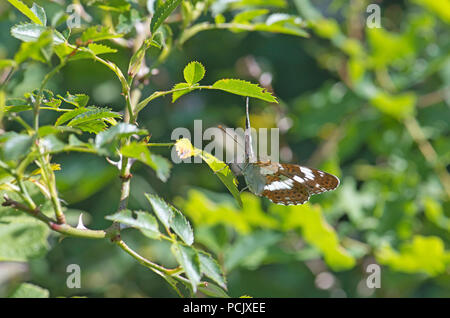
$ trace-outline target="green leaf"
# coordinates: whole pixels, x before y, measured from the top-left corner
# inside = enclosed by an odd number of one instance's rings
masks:
[[[41,22],[40,24],[44,26],[46,26],[47,22],[47,18],[44,9],[35,3],[32,4],[31,10],[40,21]]]
[[[60,95],[57,95],[57,97],[61,99],[67,103],[71,104],[77,107],[84,107],[87,105],[89,98],[90,97],[84,94],[75,94],[73,95],[68,92],[66,92],[66,96],[64,97]]]
[[[120,151],[122,155],[136,159],[140,161],[149,166],[155,170],[158,177],[160,179],[164,182],[169,178],[171,165],[169,161],[163,157],[150,153],[147,144],[144,142],[131,142],[131,143],[122,147]]]
[[[108,11],[125,12],[129,11],[131,6],[129,2],[125,0],[97,0],[94,4],[103,10]]]
[[[17,62],[16,64],[15,60],[9,59],[1,59],[0,62],[0,70],[3,70],[1,69],[11,67],[15,67],[17,66]]]
[[[324,257],[325,262],[334,270],[345,270],[353,267],[356,262],[355,258],[345,249],[340,245],[339,238],[335,230],[327,222],[319,205],[313,205],[306,203],[302,205],[292,206],[271,205],[270,208],[271,213],[277,214],[282,221],[282,226],[285,231],[292,229],[301,229],[303,238],[310,244],[320,250]]]
[[[52,33],[50,30],[46,30],[42,32],[37,40],[32,42],[25,42],[21,43],[21,46],[18,52],[14,55],[14,60],[19,64],[29,58],[45,63],[46,63],[50,60],[52,52]]]
[[[12,133],[9,137],[4,143],[2,147],[3,158],[6,160],[16,160],[21,158],[27,155],[30,151],[31,147],[33,143],[33,139],[30,135],[22,134]]]
[[[400,120],[408,117],[414,115],[415,111],[415,105],[417,99],[415,93],[406,93],[395,95],[391,95],[385,92],[379,92],[371,99],[371,103],[382,112],[395,118]]]
[[[177,261],[180,266],[184,269],[185,273],[191,284],[194,294],[197,290],[197,287],[200,282],[201,276],[201,271],[199,259],[197,252],[194,248],[187,246],[181,244],[175,243],[171,245],[171,250]]]
[[[85,132],[97,134],[104,131],[107,127],[107,123],[106,125],[107,120],[103,120],[93,120],[78,124],[76,127],[77,128]]]
[[[90,43],[88,46],[88,49],[92,51],[93,54],[98,55],[110,53],[115,53],[118,51],[105,45],[101,44],[94,43]]]
[[[257,85],[243,80],[235,79],[223,79],[216,82],[212,85],[212,88],[221,90],[238,95],[246,96],[251,97],[257,98],[269,102],[278,103],[275,97],[269,92]]]
[[[23,14],[28,17],[31,21],[39,25],[43,25],[42,20],[36,15],[34,10],[31,9],[25,4],[21,1],[19,0],[7,0]],[[34,3],[33,8],[35,5]]]
[[[225,23],[226,21],[225,17],[221,14],[217,14],[214,19],[215,23],[218,24]]]
[[[230,271],[235,268],[260,251],[265,249],[270,246],[278,242],[281,238],[281,234],[273,232],[265,231],[257,231],[245,236],[241,236],[230,249],[226,251],[225,263],[224,266],[227,271]]]
[[[79,114],[70,121],[67,125],[68,126],[74,127],[87,122],[95,120],[104,119],[115,118],[119,118],[122,116],[118,113],[110,110],[111,109],[106,108],[102,108],[92,107],[93,106],[86,108],[88,110],[85,112],[83,112]]]
[[[221,298],[230,298],[230,297],[223,289],[216,285],[208,282],[206,286],[200,286],[198,287],[199,291],[203,293],[208,296],[212,297]]]
[[[409,273],[425,273],[431,276],[436,276],[444,273],[450,264],[450,251],[446,251],[443,241],[439,237],[431,236],[427,237],[425,236],[415,235],[411,243],[403,243],[399,252],[394,250],[391,246],[387,245],[380,248],[376,251],[376,258],[378,262],[389,266],[394,270]]]
[[[118,38],[124,36],[121,34],[117,34],[113,32],[107,27],[98,25],[99,26],[94,26],[90,27],[83,32],[81,36],[81,40],[84,42],[90,41],[91,42],[95,42],[109,39]]]
[[[212,257],[210,254],[200,251],[198,253],[202,273],[214,281],[220,286],[225,289],[227,289],[226,285],[226,281],[224,276],[222,270],[219,265]]]
[[[170,206],[172,210],[172,216],[169,220],[169,222],[170,226],[179,237],[188,245],[192,245],[194,241],[194,234],[190,224],[183,214],[178,210],[174,207]]]
[[[88,111],[90,109],[82,107],[80,108],[79,108],[66,112],[59,117],[55,123],[55,126],[58,126],[63,124],[74,118],[79,115]]]
[[[49,247],[47,240],[50,230],[45,224],[31,217],[26,215],[22,212],[18,212],[10,208],[4,207],[0,207],[0,261],[11,261],[24,262],[42,256],[48,251]]]
[[[49,29],[43,26],[31,23],[26,23],[24,24],[20,24],[16,25],[11,28],[11,35],[20,40],[27,42],[33,42],[38,40],[42,33]],[[65,43],[65,39],[58,31],[54,30],[52,31],[53,35],[52,37],[53,39],[53,44],[56,45]]]
[[[163,4],[157,7],[153,16],[151,20],[150,29],[152,33],[156,33],[155,32],[161,25],[164,21],[177,7],[181,2],[181,0],[166,0]]]
[[[106,219],[128,225],[134,228],[138,229],[146,236],[153,239],[158,239],[160,236],[157,220],[150,214],[144,211],[136,211],[133,213],[137,216],[135,218],[131,210],[123,210],[116,213],[105,217]]]
[[[41,143],[46,152],[59,152],[63,150],[65,145],[65,144],[54,135],[48,135],[41,140]]]
[[[172,96],[172,103],[176,101],[178,98],[191,91],[192,91],[191,86],[190,84],[186,83],[179,83],[175,85],[172,90],[173,91]]]
[[[202,64],[196,61],[192,61],[194,62],[191,62],[185,67],[183,72],[185,81],[191,86],[196,83],[200,81],[204,77],[205,73],[205,69]]]
[[[99,149],[107,145],[115,144],[120,138],[124,138],[136,134],[145,134],[149,133],[144,129],[140,129],[136,126],[131,124],[125,123],[121,123],[109,128],[109,129],[98,134],[95,139],[95,146]]]
[[[27,283],[22,283],[7,297],[12,298],[48,298],[49,296],[49,292],[48,290],[33,284]]]
[[[57,134],[66,132],[70,132],[81,133],[81,131],[75,128],[63,126],[58,126],[47,125],[39,127],[38,131],[38,135],[41,137],[44,137],[53,134]]]
[[[170,175],[170,170],[172,166],[172,165],[169,160],[159,155],[158,155],[151,153],[151,157],[153,164],[154,164],[157,177],[162,181],[165,182],[167,181]]]
[[[147,199],[150,203],[153,209],[153,211],[161,222],[167,229],[170,228],[170,221],[174,213],[171,207],[162,199],[156,195],[154,194],[150,194],[146,193],[145,195]]]
[[[252,20],[259,16],[265,15],[270,11],[266,9],[254,9],[256,10],[252,10],[244,11],[239,13],[233,18],[232,23],[248,23]]]
[[[241,207],[242,203],[240,196],[240,192],[237,188],[237,181],[234,175],[226,164],[212,155],[208,153],[196,148],[191,144],[190,140],[186,138],[183,138],[178,140],[175,144],[176,150],[181,159],[185,159],[194,156],[200,156],[208,165],[219,178],[222,182],[227,188],[236,200]]]

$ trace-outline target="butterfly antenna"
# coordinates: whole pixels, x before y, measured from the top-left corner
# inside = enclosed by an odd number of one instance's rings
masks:
[[[227,131],[226,130],[222,125],[220,125],[217,127],[223,131],[223,132],[234,140],[236,144],[240,145],[242,148],[242,144],[238,141],[236,137],[232,135]]]
[[[245,158],[247,162],[252,162],[254,158],[253,148],[252,147],[251,128],[249,116],[249,97],[247,97],[246,100],[246,120],[245,141]]]

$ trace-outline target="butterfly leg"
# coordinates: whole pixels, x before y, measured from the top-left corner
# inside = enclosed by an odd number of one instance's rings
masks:
[[[229,166],[225,164],[224,167],[223,167],[218,170],[214,171],[214,174],[216,174],[224,169],[225,169]]]
[[[247,189],[248,189],[248,186],[245,186],[244,188],[240,190],[240,194],[241,193]]]

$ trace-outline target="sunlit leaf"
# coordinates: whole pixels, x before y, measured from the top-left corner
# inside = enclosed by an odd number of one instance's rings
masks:
[[[194,61],[195,62],[191,62],[185,67],[183,72],[185,81],[192,86],[194,84],[198,82],[204,77],[205,73],[205,69],[201,63]]]
[[[450,251],[446,251],[442,239],[434,236],[425,237],[425,236],[416,235],[413,238],[411,243],[405,243],[400,247],[400,251],[396,251],[389,245],[384,246],[377,250],[376,255],[378,263],[389,265],[393,270],[409,273],[425,273],[431,276],[435,276],[444,273],[450,262]]]
[[[33,284],[27,283],[22,283],[7,297],[12,298],[48,298],[49,296],[49,292],[48,290]]]
[[[212,85],[213,88],[225,91],[233,94],[261,99],[265,101],[270,102],[277,103],[276,98],[269,92],[257,85],[243,80],[235,79],[223,79],[216,82]]]
[[[42,15],[41,18],[37,16],[35,11],[38,11],[36,10],[31,9],[25,4],[19,0],[7,0],[23,14],[29,18],[32,21],[37,24],[41,25],[45,25],[41,19]],[[36,4],[33,5],[36,6]],[[44,15],[45,17],[45,12]]]
[[[151,32],[154,33],[160,26],[164,21],[177,7],[181,2],[181,0],[166,0],[162,5],[157,7],[151,21],[150,28]]]

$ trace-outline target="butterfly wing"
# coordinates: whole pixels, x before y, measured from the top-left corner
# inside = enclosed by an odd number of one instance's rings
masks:
[[[320,193],[336,189],[339,184],[339,179],[335,176],[317,169],[314,169],[293,164],[278,164],[278,169],[274,173],[265,175],[266,179],[264,190],[261,194],[269,199],[274,203],[286,205],[295,205],[302,204],[309,200],[311,195]],[[269,165],[273,167],[274,163],[258,163],[259,166],[263,168]]]

